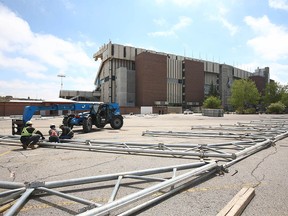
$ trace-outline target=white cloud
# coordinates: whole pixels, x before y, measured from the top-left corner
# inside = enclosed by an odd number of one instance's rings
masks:
[[[164,37],[171,36],[177,36],[177,31],[185,28],[191,24],[192,23],[192,19],[191,18],[182,16],[183,17],[179,17],[179,22],[175,24],[169,29],[165,31],[159,31],[148,33],[148,35],[153,37],[166,36]]]
[[[165,26],[163,25],[167,24],[167,21],[163,18],[159,18],[161,19],[154,19],[153,21],[156,25],[161,26]]]
[[[42,73],[48,70],[47,69],[44,65],[31,61],[28,59],[20,57],[10,58],[5,56],[0,53],[0,67],[4,68],[4,72],[7,69],[15,71],[21,71],[28,76],[32,78],[48,78]]]
[[[269,0],[269,6],[272,8],[286,10],[288,10],[288,0]]]
[[[70,0],[62,0],[62,2],[64,6],[66,9],[74,12],[75,6]]]
[[[33,40],[33,35],[27,22],[18,17],[12,12],[5,7],[0,4],[0,20],[2,20],[2,22],[0,22],[0,51],[12,52],[21,50],[26,43],[31,43],[32,38]]]
[[[231,36],[232,34],[232,36],[236,34],[238,30],[238,27],[229,22],[228,20],[222,17],[219,17],[219,20],[225,28],[227,28],[230,33]]]
[[[215,20],[221,23],[223,27],[227,29],[229,32],[231,36],[233,36],[238,32],[238,28],[237,26],[232,24],[232,23],[228,21],[227,17],[226,17],[229,12],[229,11],[226,7],[220,6],[219,5],[218,12],[219,12],[218,14],[210,15],[210,18],[213,20]]]
[[[287,65],[276,63],[271,63],[270,65],[269,63],[270,71],[270,78],[277,81],[278,82],[282,83],[280,84],[288,85],[288,79],[287,75],[288,69],[288,65],[286,64]]]
[[[47,84],[52,81],[56,83],[61,80],[56,75],[60,73],[73,77],[78,76],[77,80],[72,78],[69,82],[70,89],[87,90],[87,86],[91,87],[90,90],[93,90],[93,83],[97,70],[97,65],[93,59],[85,53],[84,48],[94,46],[90,41],[76,42],[62,39],[53,35],[36,33],[32,32],[28,23],[0,3],[0,20],[5,20],[5,22],[0,22],[0,58],[1,84],[0,93],[9,91],[9,96],[13,92],[16,97],[23,94],[27,94],[32,89],[27,89],[27,83],[32,83],[36,90],[39,97],[44,97],[53,93],[53,97],[58,96],[60,88],[55,88],[55,86]],[[20,81],[15,79],[19,74],[23,79]],[[81,81],[81,85],[78,85],[82,76],[85,81]],[[11,73],[15,73],[15,77],[11,77]],[[64,2],[69,4],[69,1]]]
[[[155,0],[156,3],[160,5],[165,3],[169,4],[173,4],[180,7],[195,6],[200,5],[198,4],[203,3],[203,0]]]
[[[288,33],[287,29],[282,26],[274,25],[276,24],[271,23],[267,16],[264,16],[260,18],[254,18],[249,16],[244,19],[247,25],[255,32],[256,36],[248,41],[247,44],[252,47],[257,54],[261,57],[267,60],[274,61],[286,59],[288,58]]]
[[[51,82],[41,83],[36,81],[34,82],[30,80],[21,80],[17,78],[12,81],[8,82],[1,80],[0,81],[0,95],[2,96],[9,95],[23,98],[27,98],[29,97],[35,99],[44,99],[43,95],[44,96],[49,99],[54,98],[58,98],[59,94],[59,91],[53,91],[53,89],[59,89],[59,88],[56,82]]]

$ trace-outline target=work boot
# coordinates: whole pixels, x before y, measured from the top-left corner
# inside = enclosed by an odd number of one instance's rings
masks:
[[[36,146],[35,148],[34,143],[33,145],[32,143],[27,146],[32,149],[36,149]]]
[[[26,150],[27,150],[27,145],[26,144],[22,144],[23,149]]]

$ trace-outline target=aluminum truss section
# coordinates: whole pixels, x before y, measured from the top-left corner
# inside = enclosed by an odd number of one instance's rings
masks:
[[[147,143],[120,142],[101,141],[93,140],[78,140],[74,139],[72,140],[64,140],[60,143],[54,143],[42,141],[39,142],[39,146],[44,147],[63,148],[87,150],[93,151],[108,152],[113,152],[133,154],[151,155],[158,156],[182,157],[213,158],[223,158],[229,160],[236,158],[235,152],[245,148],[242,146],[248,145],[250,146],[256,144],[250,141],[240,141],[231,143],[207,144],[181,144]],[[20,143],[18,136],[7,137],[5,136],[0,137],[0,142],[11,143]],[[231,145],[230,149],[234,148],[234,152],[224,152],[228,145]]]
[[[111,174],[64,180],[47,182],[30,182],[20,183],[0,181],[0,188],[8,189],[5,191],[0,193],[0,205],[4,204],[12,200],[17,200],[13,206],[4,214],[5,216],[16,215],[30,198],[33,196],[37,196],[40,191],[42,197],[44,192],[47,195],[55,195],[84,205],[86,206],[78,210],[85,213],[79,215],[108,215],[106,214],[122,209],[119,211],[125,215],[129,215],[170,195],[200,180],[202,180],[208,176],[216,172],[219,168],[218,164],[214,161],[211,162],[198,162],[186,164],[150,169],[112,174]],[[108,203],[96,203],[87,199],[86,199],[55,190],[55,188],[61,188],[71,186],[82,186],[88,184],[103,182],[107,182],[116,181],[109,199]],[[136,181],[147,182],[153,183],[152,185],[139,191],[135,192],[131,194],[117,199],[118,192],[122,183],[123,183],[125,179]],[[152,175],[158,174],[169,173],[171,177],[153,177]],[[130,205],[140,200],[144,200],[143,203],[137,205],[131,208]],[[124,208],[129,205],[129,210]]]
[[[264,138],[252,139],[248,139],[246,136],[246,140],[236,141],[236,140],[227,142],[208,144],[193,144],[189,143],[183,144],[184,143],[168,144],[160,143],[156,144],[146,143],[120,142],[103,141],[91,140],[62,140],[66,143],[59,143],[41,142],[38,144],[42,147],[45,147],[77,149],[102,152],[118,152],[131,154],[157,156],[179,157],[192,158],[190,157],[201,159],[214,158],[228,160],[233,160],[245,153],[249,152],[251,149],[258,148],[264,148],[271,143],[269,139]],[[229,137],[235,139],[240,137],[238,136],[233,135],[224,137]],[[169,132],[169,136],[174,133]],[[11,140],[15,143],[15,138]],[[6,139],[2,139],[3,141]]]

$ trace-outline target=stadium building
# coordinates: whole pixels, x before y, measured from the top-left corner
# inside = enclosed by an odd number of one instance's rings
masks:
[[[96,92],[100,92],[100,100],[106,102],[117,102],[122,108],[135,107],[139,108],[144,107],[153,107],[154,112],[158,108],[177,107],[195,109],[201,106],[205,97],[213,88],[221,98],[223,107],[227,109],[229,106],[228,100],[231,94],[230,88],[234,80],[251,78],[255,82],[258,89],[261,93],[269,79],[269,68],[258,69],[253,73],[225,64],[221,64],[214,62],[170,54],[158,52],[150,50],[117,44],[109,43],[101,47],[93,56],[96,62],[99,58],[102,61],[95,80]]]

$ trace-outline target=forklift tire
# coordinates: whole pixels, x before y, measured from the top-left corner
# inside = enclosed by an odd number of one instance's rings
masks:
[[[92,129],[92,118],[90,117],[86,118],[83,120],[83,131],[86,133],[90,132]]]
[[[110,123],[110,126],[114,129],[120,129],[123,125],[123,117],[121,116],[114,116]]]

